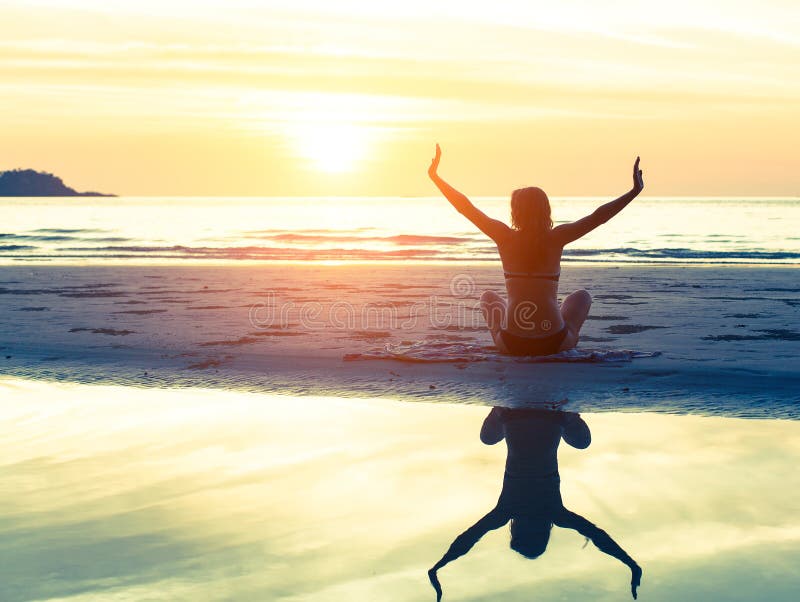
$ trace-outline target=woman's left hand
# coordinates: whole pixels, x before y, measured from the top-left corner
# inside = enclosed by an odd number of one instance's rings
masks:
[[[441,150],[437,142],[436,147],[435,155],[428,170],[429,177],[434,178],[437,174],[437,172],[441,156]]]

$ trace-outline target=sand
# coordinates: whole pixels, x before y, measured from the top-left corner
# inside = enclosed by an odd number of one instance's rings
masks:
[[[25,377],[152,386],[210,386],[303,394],[382,396],[398,399],[510,405],[551,403],[566,399],[578,410],[635,409],[749,416],[800,417],[800,327],[800,290],[795,269],[771,267],[705,267],[565,265],[560,285],[560,296],[584,287],[595,299],[578,349],[595,350],[602,359],[629,350],[659,356],[625,361],[535,363],[496,354],[476,304],[483,289],[503,290],[502,276],[497,266],[396,264],[330,265],[229,264],[164,266],[0,266],[0,373]]]

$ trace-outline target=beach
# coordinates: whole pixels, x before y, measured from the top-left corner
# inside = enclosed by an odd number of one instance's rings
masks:
[[[550,404],[566,400],[579,411],[642,410],[750,417],[798,417],[800,333],[796,328],[800,297],[794,268],[775,266],[568,265],[559,286],[560,297],[582,288],[593,294],[593,305],[577,352],[554,358],[508,358],[495,353],[477,303],[483,290],[503,290],[502,274],[497,267],[476,265],[318,264],[227,265],[126,266],[0,266],[0,362],[1,374],[34,378],[146,386],[207,386],[306,395],[384,396],[393,399],[503,405]]]

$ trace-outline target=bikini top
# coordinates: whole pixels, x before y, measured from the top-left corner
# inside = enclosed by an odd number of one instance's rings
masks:
[[[532,272],[516,272],[504,271],[504,275],[506,279],[515,278],[548,279],[546,280],[558,281],[560,276],[560,270],[554,273]]]

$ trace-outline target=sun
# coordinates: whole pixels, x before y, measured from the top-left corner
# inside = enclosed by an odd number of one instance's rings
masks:
[[[312,123],[293,126],[289,135],[293,139],[297,155],[311,162],[315,170],[331,173],[340,173],[352,171],[365,157],[369,144],[369,133],[365,127],[349,123]]]

